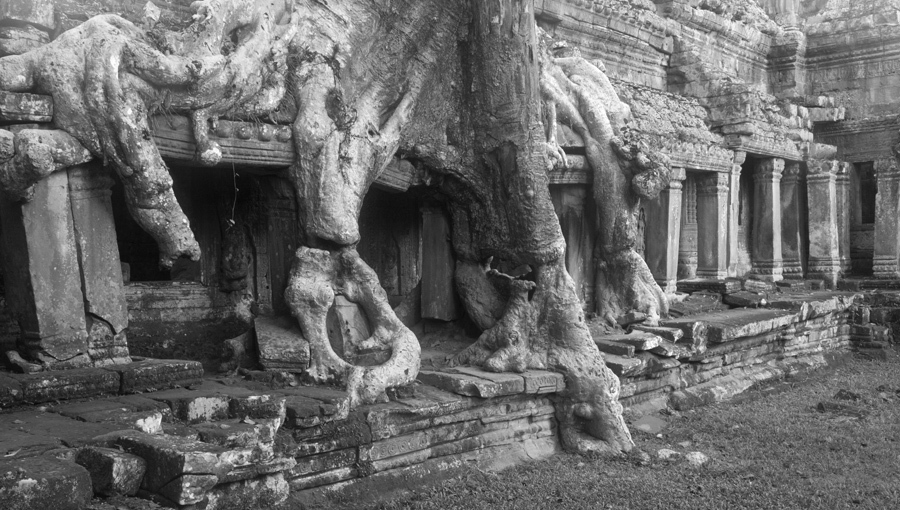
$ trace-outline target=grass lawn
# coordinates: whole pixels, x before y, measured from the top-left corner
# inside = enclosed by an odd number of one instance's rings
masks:
[[[750,391],[737,401],[711,406],[691,412],[670,414],[660,436],[634,431],[637,449],[650,455],[650,462],[637,453],[619,459],[593,458],[565,454],[495,474],[472,471],[468,475],[410,493],[377,507],[386,510],[409,509],[604,509],[821,509],[844,508],[900,509],[900,361],[871,361],[851,358],[846,364]],[[699,450],[711,459],[701,467],[692,467],[683,460],[659,461],[657,452],[665,447],[682,454]]]

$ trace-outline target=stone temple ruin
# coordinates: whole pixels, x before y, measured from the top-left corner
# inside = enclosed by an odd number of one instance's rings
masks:
[[[5,354],[0,384],[0,499],[12,508],[83,508],[96,496],[134,496],[175,508],[264,508],[291,499],[306,505],[326,504],[333,496],[371,498],[478,466],[495,469],[567,450],[616,454],[633,447],[623,408],[690,408],[730,397],[759,382],[822,366],[833,353],[854,350],[876,355],[890,349],[900,307],[900,169],[898,163],[900,5],[894,0],[202,0],[0,0],[0,347]]]

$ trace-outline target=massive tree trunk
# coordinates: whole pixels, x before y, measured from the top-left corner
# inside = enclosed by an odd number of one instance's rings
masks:
[[[468,349],[458,356],[458,361],[476,364],[493,371],[523,371],[529,368],[549,369],[566,374],[567,391],[557,396],[557,413],[565,446],[580,451],[622,451],[633,446],[618,403],[619,381],[606,366],[588,330],[573,281],[563,266],[565,244],[549,193],[547,141],[542,123],[540,48],[534,20],[533,0],[488,0],[471,2],[472,15],[467,66],[471,96],[467,107],[474,130],[476,166],[467,178],[476,182],[476,196],[458,197],[459,204],[453,208],[456,226],[469,231],[456,233],[458,253],[478,257],[499,256],[510,266],[528,264],[533,271],[517,278],[506,277],[509,296],[503,316]],[[492,271],[492,278],[504,280],[504,275]],[[475,297],[464,292],[464,300]],[[480,261],[467,261],[470,267]]]

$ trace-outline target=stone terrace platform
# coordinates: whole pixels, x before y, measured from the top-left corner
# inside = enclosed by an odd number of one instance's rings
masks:
[[[6,410],[0,418],[0,498],[13,508],[81,508],[94,495],[122,494],[150,499],[170,507],[211,509],[266,507],[289,498],[308,506],[327,505],[332,497],[364,499],[455,475],[470,466],[495,469],[554,454],[559,448],[553,396],[566,388],[561,374],[539,371],[497,374],[470,367],[432,367],[422,371],[416,384],[390,392],[388,401],[350,411],[346,394],[341,390],[300,386],[292,376],[278,372],[244,371],[238,376],[200,379],[191,362],[145,360],[128,366],[93,370],[101,375],[89,376],[87,370],[3,376]],[[625,407],[686,409],[731,397],[761,381],[823,366],[827,355],[873,340],[885,327],[868,322],[874,313],[863,294],[848,292],[815,292],[807,294],[773,294],[766,307],[720,310],[666,320],[656,327],[635,325],[630,333],[595,338],[609,365],[622,381],[621,401]],[[181,378],[180,388],[165,389],[158,374],[166,367]]]

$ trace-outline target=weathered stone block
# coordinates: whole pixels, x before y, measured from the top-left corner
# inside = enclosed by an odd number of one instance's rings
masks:
[[[289,496],[290,488],[282,472],[253,479],[218,485],[208,492],[205,510],[242,510],[254,508],[272,508],[284,502]]]
[[[479,368],[463,366],[448,369],[449,372],[459,373],[490,381],[498,385],[497,396],[502,395],[513,395],[525,392],[525,383],[524,379],[521,375],[512,373],[506,373],[488,372]]]
[[[0,500],[6,510],[80,510],[88,506],[93,495],[91,478],[87,470],[76,464],[47,457],[34,457],[12,461],[0,461]]]
[[[203,374],[203,368],[201,362],[182,360],[162,360],[149,359],[127,364],[103,367],[105,369],[121,375],[121,393],[128,393],[164,389],[179,386],[186,386],[201,383]]]
[[[288,477],[292,479],[307,475],[333,470],[346,467],[354,467],[359,459],[358,448],[348,448],[315,455],[311,455],[298,457],[296,465],[287,473]]]
[[[292,317],[284,316],[277,317],[257,317],[255,321],[255,327],[258,351],[260,363],[268,370],[276,370],[301,371],[307,369],[309,365],[309,343],[303,337],[301,331]]]
[[[211,474],[186,474],[177,477],[154,492],[156,492],[167,499],[180,505],[187,505],[199,503],[205,500],[209,491],[218,483],[218,476]]]
[[[659,345],[660,337],[652,333],[638,331],[629,334],[621,335],[605,335],[601,338],[608,342],[618,343],[632,346],[636,352],[647,351]]]
[[[488,380],[463,374],[428,371],[420,371],[418,380],[425,384],[433,386],[462,395],[485,398],[495,397],[501,395],[502,390],[500,385]]]
[[[151,394],[151,398],[167,403],[171,409],[174,416],[179,419],[191,423],[199,423],[226,419],[228,415],[230,398],[226,395],[186,390],[169,390],[169,391]]]
[[[118,374],[99,369],[87,368],[61,371],[52,371],[21,375],[17,374],[11,376],[20,382],[22,388],[24,400],[33,403],[70,399],[94,396],[101,394],[114,394],[118,392],[120,383]]]
[[[279,419],[261,419],[257,421],[253,420],[249,423],[245,420],[227,420],[195,425],[194,429],[198,431],[200,440],[204,442],[219,445],[225,447],[244,447],[255,446],[262,442],[269,443],[273,442],[280,423]]]
[[[142,483],[142,488],[162,495],[181,504],[190,504],[186,500],[197,498],[199,488],[209,489],[215,484],[219,476],[227,473],[236,466],[226,456],[229,452],[221,447],[179,437],[150,435],[134,431],[122,431],[112,435],[95,438],[98,443],[121,446],[125,452],[139,456],[147,462],[147,470]],[[189,478],[180,478],[189,474]],[[189,501],[195,503],[199,501]]]
[[[146,468],[146,462],[142,458],[113,449],[94,447],[87,447],[80,450],[76,456],[75,462],[87,469],[91,476],[94,493],[105,496],[123,495],[132,496],[138,493]]]

